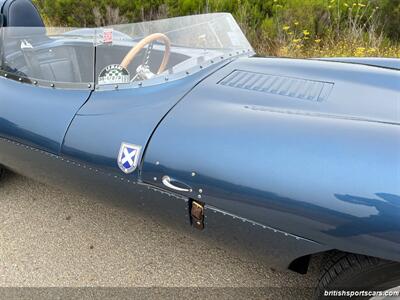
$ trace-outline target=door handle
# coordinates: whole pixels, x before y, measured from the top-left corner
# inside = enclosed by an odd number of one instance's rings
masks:
[[[179,187],[171,183],[171,181],[174,181],[180,183],[181,185],[188,186],[184,184],[177,181],[173,180],[168,176],[164,176],[162,179],[162,183],[165,184],[163,185],[173,190],[183,192],[192,192],[192,189],[189,187],[185,188],[181,187]]]

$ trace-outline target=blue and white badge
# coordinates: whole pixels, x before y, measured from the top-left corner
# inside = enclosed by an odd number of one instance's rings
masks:
[[[139,159],[140,153],[142,147],[140,146],[126,143],[122,143],[120,149],[118,157],[118,165],[119,167],[124,173],[129,174],[135,171],[137,167]]]

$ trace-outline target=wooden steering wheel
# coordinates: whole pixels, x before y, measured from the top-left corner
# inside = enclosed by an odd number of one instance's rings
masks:
[[[156,33],[149,35],[141,40],[138,44],[134,46],[124,58],[120,65],[126,69],[129,65],[141,50],[147,45],[153,42],[158,40],[163,42],[165,46],[165,50],[164,54],[163,59],[158,70],[157,75],[161,74],[165,69],[169,61],[170,55],[170,51],[171,43],[168,37],[165,35],[161,33]]]

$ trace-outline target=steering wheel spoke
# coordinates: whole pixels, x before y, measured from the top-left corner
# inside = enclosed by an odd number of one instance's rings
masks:
[[[149,66],[148,64],[150,59],[151,53],[153,49],[154,45],[154,41],[150,43],[149,43],[147,47],[143,57],[142,66]]]
[[[144,38],[136,45],[132,48],[122,61],[120,65],[127,69],[134,59],[143,48],[148,44],[145,54],[144,58],[144,62],[138,67],[137,73],[131,81],[131,82],[140,78],[145,78],[141,80],[144,80],[152,77],[149,73],[150,71],[148,65],[150,58],[151,51],[153,50],[155,40],[156,41],[160,41],[164,43],[165,49],[163,59],[157,72],[157,75],[161,74],[166,68],[168,64],[170,56],[170,51],[171,43],[168,37],[161,33],[154,33]]]

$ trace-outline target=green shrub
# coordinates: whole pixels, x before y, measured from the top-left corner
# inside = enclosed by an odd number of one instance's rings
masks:
[[[41,12],[47,25],[52,26],[64,26],[81,27],[102,26],[111,24],[135,22],[185,15],[222,11],[232,13],[255,48],[261,55],[313,56],[340,55],[394,56],[400,57],[400,0],[151,0],[147,1],[139,0],[34,0]]]

